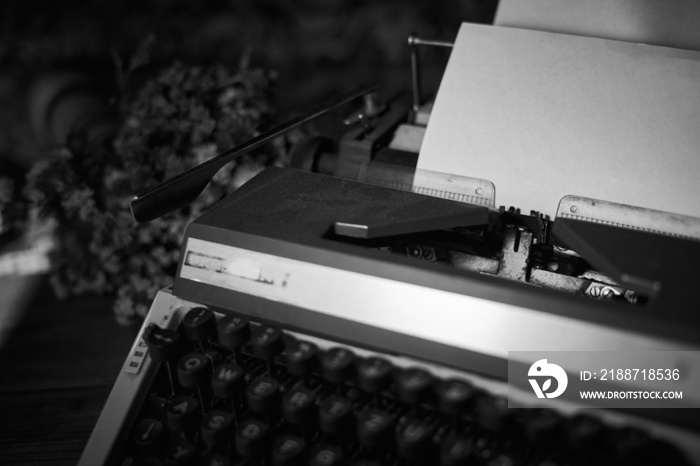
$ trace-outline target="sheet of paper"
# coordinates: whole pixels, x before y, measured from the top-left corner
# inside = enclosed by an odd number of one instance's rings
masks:
[[[695,50],[700,50],[700,2],[695,0],[518,0],[500,0],[494,24],[498,25],[619,40]]]
[[[559,200],[569,194],[700,217],[700,52],[551,33],[464,23],[461,27],[435,102],[418,160],[418,168],[484,179],[495,183],[497,205],[516,206],[524,212],[536,210],[554,217]]]

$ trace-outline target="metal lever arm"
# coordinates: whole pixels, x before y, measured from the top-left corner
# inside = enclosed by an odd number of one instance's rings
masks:
[[[139,222],[147,222],[172,211],[183,207],[195,200],[211,180],[214,175],[225,165],[238,157],[263,145],[275,138],[285,134],[300,125],[314,119],[343,104],[374,91],[379,87],[376,83],[362,85],[352,91],[337,97],[326,103],[310,110],[255,137],[240,145],[226,151],[191,169],[173,178],[151,188],[135,196],[131,202],[131,212],[135,220]]]

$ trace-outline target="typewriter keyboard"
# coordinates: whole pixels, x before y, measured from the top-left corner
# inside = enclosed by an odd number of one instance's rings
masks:
[[[608,427],[589,415],[566,417],[546,409],[508,409],[506,399],[492,395],[459,378],[440,378],[424,366],[396,366],[392,358],[293,334],[279,328],[250,322],[247,317],[231,315],[221,316],[202,306],[189,309],[175,331],[152,325],[143,334],[152,358],[161,365],[129,434],[127,465],[276,465],[350,466],[391,465],[445,465],[524,466],[685,464],[674,448],[635,429]]]

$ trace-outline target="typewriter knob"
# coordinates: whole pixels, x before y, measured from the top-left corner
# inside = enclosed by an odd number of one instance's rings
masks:
[[[205,385],[210,376],[211,361],[205,356],[198,353],[188,353],[179,360],[177,368],[178,380],[181,386],[187,388],[194,388]]]
[[[321,361],[324,377],[330,382],[338,384],[342,383],[353,376],[354,368],[355,356],[352,352],[345,348],[337,347],[329,349],[323,356]]]
[[[310,390],[304,387],[296,387],[286,393],[283,400],[283,417],[289,422],[295,424],[306,424],[313,420],[315,412],[315,394]]]
[[[138,422],[133,431],[133,440],[138,449],[144,454],[152,454],[157,452],[165,438],[164,433],[165,430],[162,422],[156,419],[150,418],[146,418]]]
[[[272,458],[274,466],[291,466],[302,465],[306,449],[306,443],[304,439],[298,436],[289,434],[283,434],[277,441],[272,452]]]
[[[200,405],[198,401],[194,398],[182,396],[176,396],[170,400],[167,409],[166,417],[168,426],[173,430],[178,431],[188,431],[196,426],[196,421],[199,413]]]
[[[347,399],[337,395],[331,395],[323,400],[319,408],[319,425],[321,430],[326,433],[332,435],[341,436],[347,433],[350,429],[352,418],[352,403]]]
[[[167,329],[163,329],[152,323],[144,333],[144,339],[150,351],[152,359],[157,362],[163,362],[179,355],[182,348],[182,339],[181,334],[176,331]]]
[[[231,348],[236,348],[244,345],[248,340],[250,336],[250,328],[249,319],[241,316],[227,315],[221,319],[218,325],[218,339],[221,345]]]
[[[453,379],[439,383],[437,387],[437,392],[439,400],[439,408],[444,414],[458,416],[465,413],[472,403],[476,392],[473,386],[467,382]]]
[[[270,428],[268,424],[258,419],[248,419],[239,424],[235,438],[235,446],[236,450],[241,456],[250,457],[260,456],[263,453],[267,446]]]
[[[217,329],[215,314],[209,309],[202,307],[195,307],[188,311],[183,320],[183,325],[185,337],[189,340],[194,342],[205,341],[206,339],[215,337]]]
[[[212,374],[211,381],[212,390],[215,396],[224,399],[231,399],[243,388],[244,378],[243,370],[235,364],[229,363],[223,363],[216,367]]]
[[[279,327],[265,326],[261,326],[254,330],[251,339],[251,343],[254,354],[261,359],[270,360],[283,351],[284,347],[283,336],[283,332]]]
[[[360,361],[357,367],[358,373],[358,379],[360,387],[364,390],[371,393],[379,393],[390,385],[392,376],[392,366],[387,360],[376,357],[371,357]]]
[[[280,383],[275,379],[268,376],[263,376],[257,378],[250,383],[246,392],[249,406],[253,412],[261,414],[268,414],[273,413],[278,409],[278,405],[280,393]]]
[[[358,439],[361,444],[369,448],[379,448],[387,446],[389,442],[393,420],[390,414],[383,410],[375,408],[370,408],[361,412],[357,418],[357,425]]]
[[[396,381],[399,398],[406,403],[414,405],[418,404],[426,400],[429,396],[433,379],[430,373],[424,370],[416,368],[410,368],[397,373]]]
[[[396,432],[396,441],[398,453],[401,457],[413,460],[422,464],[428,463],[428,456],[430,451],[432,436],[432,429],[427,423],[415,418],[409,418],[400,424]]]
[[[338,466],[345,463],[341,448],[332,445],[322,444],[311,453],[310,466]]]
[[[203,417],[200,431],[202,440],[208,445],[212,446],[225,443],[233,426],[233,416],[228,412],[220,410],[210,410]]]
[[[317,365],[318,347],[313,342],[293,340],[288,345],[285,351],[288,371],[292,374],[298,376],[308,375]]]
[[[469,464],[475,455],[475,447],[472,439],[461,436],[451,435],[442,442],[440,449],[440,466],[460,466]]]

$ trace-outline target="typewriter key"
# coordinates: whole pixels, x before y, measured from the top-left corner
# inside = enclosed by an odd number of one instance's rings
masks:
[[[240,455],[245,457],[260,456],[265,450],[267,446],[269,433],[270,428],[268,424],[261,420],[257,419],[248,419],[239,424],[235,438],[235,446],[236,450]]]
[[[480,425],[486,430],[493,433],[503,433],[509,426],[510,419],[511,419],[507,401],[504,397],[499,396],[495,397],[488,395],[482,395],[476,402],[475,408],[477,419]]]
[[[387,360],[376,357],[371,357],[360,361],[357,367],[358,379],[360,387],[364,390],[371,393],[378,393],[385,389],[390,385],[392,378],[392,366]]]
[[[353,376],[354,368],[355,356],[352,352],[345,348],[338,347],[334,347],[326,351],[322,358],[321,363],[324,376],[329,382],[340,384],[349,379]]]
[[[260,326],[254,330],[251,339],[251,344],[254,354],[260,358],[268,361],[272,359],[278,354],[282,352],[284,348],[283,333],[281,329],[277,327],[265,326]]]
[[[453,435],[443,440],[440,450],[440,466],[461,466],[471,464],[471,460],[473,460],[476,452],[473,441],[466,437]]]
[[[164,460],[166,465],[171,466],[188,466],[192,464],[196,457],[196,447],[192,444],[182,439],[178,439],[170,444],[166,449],[163,455]]]
[[[185,337],[190,341],[199,342],[204,341],[209,338],[214,338],[216,335],[217,327],[214,313],[209,309],[202,307],[195,307],[188,311],[183,320],[183,325]]]
[[[244,383],[244,375],[243,371],[238,365],[230,363],[224,363],[217,366],[213,372],[211,378],[211,385],[214,396],[224,399],[232,399],[242,390]]]
[[[331,395],[323,400],[319,408],[319,425],[321,430],[326,433],[332,435],[343,435],[350,430],[352,419],[352,403],[347,399],[337,395]]]
[[[433,378],[427,371],[416,368],[409,368],[399,372],[396,377],[396,386],[399,397],[402,401],[409,404],[416,405],[427,400],[430,394]]]
[[[305,464],[303,461],[306,453],[306,443],[304,439],[298,436],[289,434],[284,434],[276,441],[272,453],[272,458],[274,466],[293,466]]]
[[[437,392],[439,404],[439,409],[444,413],[448,415],[458,416],[464,414],[473,402],[476,392],[471,383],[454,379],[441,382],[437,385]]]
[[[312,452],[310,460],[310,466],[338,466],[345,463],[342,451],[339,447],[331,445],[323,444],[318,447]]]
[[[229,348],[236,348],[246,344],[250,336],[250,323],[247,317],[228,315],[223,317],[218,324],[218,339],[220,344]]]
[[[285,395],[283,401],[283,417],[289,422],[295,424],[308,424],[312,421],[315,414],[315,393],[304,387],[299,386],[288,391]]]
[[[141,456],[135,458],[131,466],[164,466],[165,464],[160,456]]]
[[[198,353],[189,353],[179,360],[177,368],[178,380],[181,386],[187,388],[194,388],[205,385],[209,381],[211,362],[206,356]]]
[[[533,442],[543,442],[560,443],[563,424],[563,418],[555,410],[540,408],[542,409],[531,409],[525,410],[525,419],[524,432],[527,439]]]
[[[374,408],[363,410],[357,417],[357,427],[358,439],[361,444],[369,448],[374,448],[387,447],[388,443],[391,439],[390,435],[393,422],[391,415],[385,411]]]
[[[133,431],[133,441],[141,453],[146,454],[153,454],[158,452],[165,437],[164,434],[164,426],[162,422],[156,419],[150,418],[146,418],[137,423]]]
[[[280,384],[276,379],[267,376],[263,376],[257,378],[250,383],[246,391],[247,398],[250,409],[255,412],[261,414],[274,414],[278,408],[280,392]]]
[[[167,423],[170,429],[177,431],[188,431],[194,427],[198,418],[200,407],[199,402],[194,398],[182,396],[176,396],[171,399],[166,410]]]
[[[599,448],[603,442],[605,435],[605,429],[603,425],[598,419],[585,415],[578,415],[569,420],[568,437],[569,445],[576,450],[582,451]]]
[[[210,410],[203,417],[200,430],[202,439],[207,445],[212,446],[225,443],[233,427],[233,416],[228,412],[220,410]]]
[[[287,362],[287,368],[290,373],[297,376],[303,376],[309,374],[316,367],[317,363],[318,349],[317,345],[307,341],[300,341],[294,340],[289,342],[285,351]]]
[[[204,456],[198,464],[198,466],[232,466],[233,464],[230,459],[226,456],[221,454],[214,453]]]
[[[428,424],[418,419],[411,418],[403,420],[400,424],[396,432],[396,441],[398,454],[402,457],[416,461],[427,460],[427,456],[430,452],[432,437],[432,429]]]

